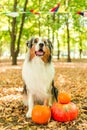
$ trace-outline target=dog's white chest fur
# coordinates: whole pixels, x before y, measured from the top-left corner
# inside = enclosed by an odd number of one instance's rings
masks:
[[[52,63],[47,63],[47,64],[42,61],[41,58],[37,57],[37,56],[32,59],[33,60],[29,62],[28,59],[29,56],[27,56],[27,58],[25,60],[22,71],[22,75],[25,83],[27,87],[27,90],[31,91],[29,92],[31,93],[37,98],[42,100],[43,99],[47,98],[49,95],[49,91],[51,90],[50,88],[52,84],[52,80],[54,79],[54,68]]]

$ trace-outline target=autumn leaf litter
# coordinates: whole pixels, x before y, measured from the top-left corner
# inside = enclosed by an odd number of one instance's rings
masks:
[[[59,91],[66,91],[71,94],[72,98],[72,102],[74,102],[77,106],[79,109],[79,115],[77,119],[72,121],[73,122],[64,122],[66,123],[57,122],[51,119],[51,120],[48,124],[44,125],[38,125],[32,122],[32,120],[25,117],[25,115],[27,111],[27,107],[24,106],[22,101],[22,97],[21,93],[23,88],[23,83],[21,75],[22,62],[18,64],[20,65],[15,66],[11,66],[10,63],[1,63],[0,72],[0,130],[86,130],[87,128],[87,63],[71,63],[59,62],[55,61],[54,63],[55,67],[55,86],[58,87]]]

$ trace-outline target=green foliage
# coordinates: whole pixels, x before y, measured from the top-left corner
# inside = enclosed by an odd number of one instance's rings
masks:
[[[55,36],[58,33],[60,48],[63,48],[63,46],[67,46],[66,21],[66,16],[70,22],[70,29],[69,27],[70,33],[70,43],[72,48],[71,49],[75,47],[75,45],[79,44],[79,37],[81,37],[84,50],[86,48],[87,48],[85,43],[87,39],[85,35],[87,31],[87,25],[85,28],[84,25],[84,20],[83,16],[76,14],[76,12],[80,11],[84,12],[87,8],[87,1],[85,0],[69,0],[69,2],[67,6],[65,0],[62,0],[60,3],[60,7],[59,9],[63,7],[66,11],[65,12],[62,8],[62,12],[59,12],[55,13],[55,15],[54,19],[53,16],[54,14],[50,13],[50,9],[51,9],[59,2],[56,0],[29,0],[27,7],[27,12],[29,12],[29,10],[36,10],[37,12],[41,12],[40,17],[39,15],[31,14],[32,13],[26,14],[26,17],[25,22],[22,34],[21,45],[20,51],[21,49],[24,53],[23,48],[24,45],[25,47],[25,41],[30,37],[34,35],[39,35],[39,31],[40,31],[42,36],[44,36],[44,35],[48,37],[48,32],[51,38],[53,34],[52,33],[53,31]],[[8,48],[6,49],[9,50],[10,50],[10,33],[11,27],[12,17],[8,17],[5,13],[6,12],[12,12],[13,10],[13,6],[14,0],[5,0],[0,2],[0,13],[1,17],[0,24],[1,31],[0,32],[0,50],[4,51],[4,47]],[[21,12],[23,11],[23,9],[24,1],[18,0],[17,8],[17,12]],[[18,37],[18,33],[21,21],[22,14],[20,13],[20,15],[15,19],[17,19],[16,34]],[[78,34],[76,40],[74,37],[75,34]],[[67,17],[67,14],[69,14],[69,17]],[[60,33],[60,30],[62,30],[62,33]],[[57,38],[56,41],[57,43]],[[6,45],[8,46],[5,46]]]

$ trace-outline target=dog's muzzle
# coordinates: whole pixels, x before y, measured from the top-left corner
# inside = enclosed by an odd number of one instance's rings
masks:
[[[36,56],[43,56],[45,52],[43,50],[44,44],[43,43],[39,43],[39,50],[37,51],[35,51]]]

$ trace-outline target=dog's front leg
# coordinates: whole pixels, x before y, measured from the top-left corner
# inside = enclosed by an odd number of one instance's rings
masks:
[[[48,99],[45,99],[44,101],[44,105],[47,106],[48,106]]]
[[[28,112],[26,113],[26,117],[29,118],[31,118],[32,114],[32,110],[34,105],[33,95],[30,93],[28,93]]]

